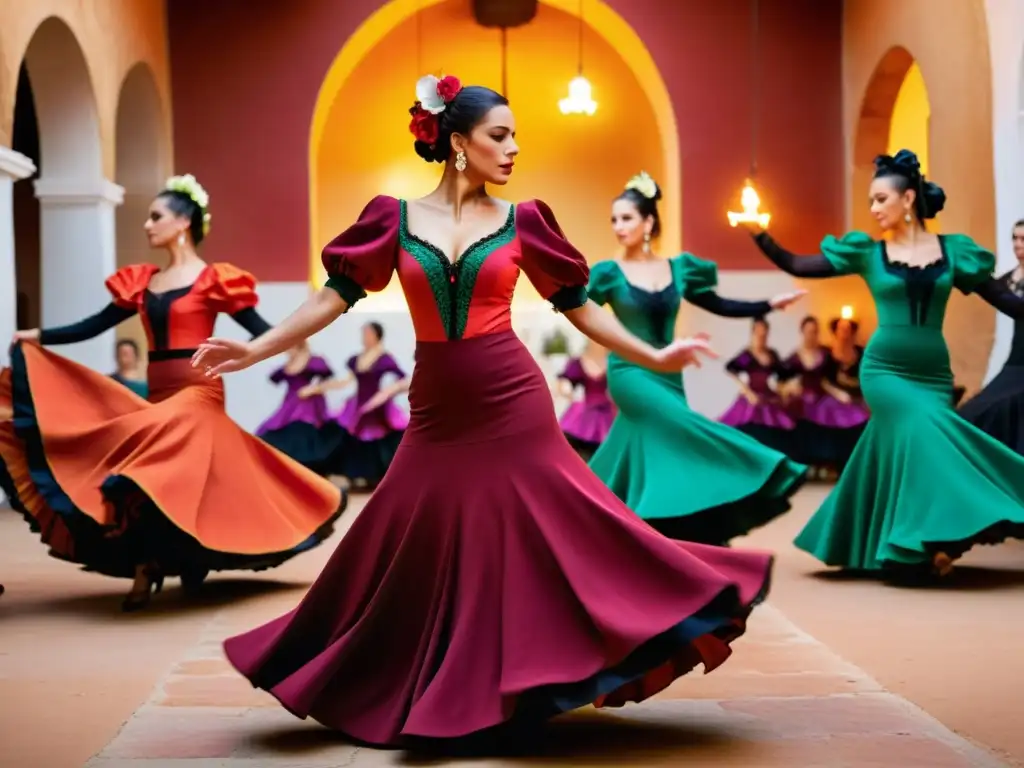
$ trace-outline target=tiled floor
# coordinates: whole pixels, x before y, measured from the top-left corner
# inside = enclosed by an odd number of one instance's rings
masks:
[[[1024,663],[1019,648],[1024,612],[1020,611],[1022,547],[982,549],[983,566],[961,584],[944,590],[899,591],[876,584],[814,578],[809,560],[788,545],[793,533],[821,498],[820,488],[802,491],[794,512],[755,535],[750,543],[779,552],[776,582],[769,604],[759,608],[729,662],[711,675],[690,674],[652,701],[609,711],[585,710],[559,719],[518,755],[442,759],[350,746],[315,723],[292,718],[267,695],[252,689],[223,661],[220,641],[291,608],[332,551],[331,544],[266,574],[216,577],[200,601],[188,601],[172,583],[146,612],[125,616],[118,611],[119,593],[126,584],[81,572],[47,557],[19,520],[0,512],[0,579],[9,587],[0,604],[0,766],[16,768],[323,768],[330,766],[440,765],[483,766],[671,766],[763,768],[977,768],[1024,765],[1024,738],[1016,716],[1024,704]]]

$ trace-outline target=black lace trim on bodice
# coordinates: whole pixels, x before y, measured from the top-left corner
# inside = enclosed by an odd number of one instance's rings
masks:
[[[651,339],[655,345],[666,346],[672,341],[674,328],[668,325],[669,320],[678,310],[682,297],[674,278],[671,283],[658,291],[650,291],[639,287],[627,281],[628,286],[636,302],[642,309],[650,325]]]
[[[938,279],[950,269],[950,262],[944,238],[938,235],[941,258],[927,265],[916,266],[890,261],[886,242],[881,240],[881,250],[883,263],[886,270],[903,281],[908,301],[909,320],[911,325],[918,326],[926,325],[931,302]]]

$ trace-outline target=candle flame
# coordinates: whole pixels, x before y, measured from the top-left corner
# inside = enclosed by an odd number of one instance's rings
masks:
[[[760,198],[749,179],[742,190],[740,199],[742,212],[727,211],[730,226],[735,227],[742,222],[757,222],[762,229],[767,229],[772,215],[760,211]]]

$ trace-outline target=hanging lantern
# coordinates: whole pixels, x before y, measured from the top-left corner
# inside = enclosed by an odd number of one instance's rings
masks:
[[[841,306],[840,315],[841,320],[851,321],[854,317],[854,311],[852,306],[848,305]]]
[[[581,74],[569,82],[569,96],[559,101],[559,107],[562,114],[580,114],[593,115],[597,108],[597,104],[592,97],[592,87],[588,80]]]
[[[753,185],[752,181],[748,179],[741,193],[740,200],[742,210],[738,212],[731,211],[727,212],[728,219],[731,226],[735,227],[742,223],[756,222],[763,229],[767,229],[771,218],[771,214],[759,211],[760,205],[760,198]]]

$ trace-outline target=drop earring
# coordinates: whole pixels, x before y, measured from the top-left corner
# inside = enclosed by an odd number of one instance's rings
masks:
[[[184,230],[179,233],[177,240],[179,247],[184,247],[186,243],[186,238]]]
[[[651,244],[651,232],[645,232],[644,237],[643,245],[642,249],[644,253],[649,253],[651,249],[650,242]]]
[[[457,171],[462,172],[466,170],[468,164],[466,156],[464,152],[460,150],[456,154],[455,167]]]
[[[909,211],[906,211],[904,217],[904,222],[908,225],[912,223],[912,219],[911,215]]]

